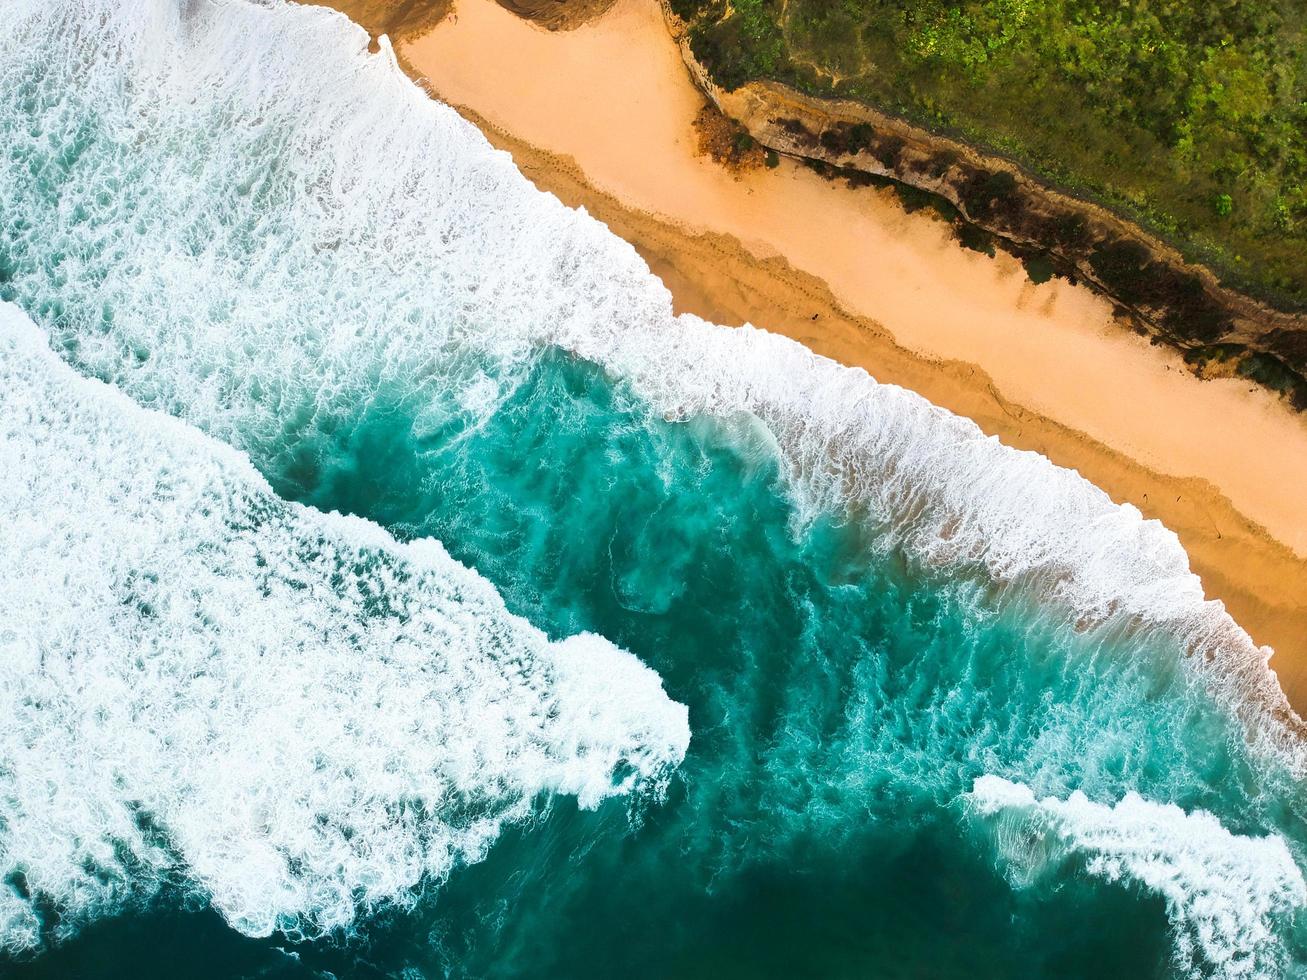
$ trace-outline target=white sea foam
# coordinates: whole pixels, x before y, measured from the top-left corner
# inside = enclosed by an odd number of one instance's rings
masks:
[[[412,899],[414,889],[482,856],[506,822],[525,817],[540,793],[574,794],[583,808],[634,789],[655,793],[687,751],[687,709],[667,699],[657,674],[598,636],[580,634],[556,643],[507,610],[492,587],[429,539],[401,546],[374,524],[279,501],[244,456],[174,419],[138,407],[109,386],[80,378],[51,352],[42,333],[13,306],[0,306],[0,801],[0,952],[39,948],[47,936],[63,937],[91,917],[147,899],[167,882],[209,902],[244,934],[315,934],[349,925],[358,910]]]
[[[784,474],[804,515],[850,507],[879,526],[882,541],[928,564],[980,566],[996,581],[1041,593],[1077,624],[1154,625],[1173,634],[1248,722],[1250,734],[1289,749],[1283,721],[1297,722],[1267,665],[1268,657],[1203,590],[1174,534],[1039,454],[1015,451],[921,398],[763,331],[726,329],[671,311],[669,295],[631,248],[585,214],[535,190],[474,128],[403,77],[387,44],[370,56],[365,33],[338,14],[269,0],[195,4],[97,0],[23,0],[11,5],[0,41],[0,111],[29,116],[2,126],[12,141],[0,173],[0,200],[32,211],[24,232],[53,260],[18,271],[12,288],[78,366],[253,453],[287,442],[287,430],[347,421],[382,390],[401,388],[431,401],[419,428],[460,412],[475,423],[509,391],[532,359],[552,345],[593,361],[626,381],[667,417],[757,418],[776,438]]]
[[[77,368],[114,381],[139,402],[163,409],[267,459],[298,432],[347,426],[373,398],[400,389],[421,405],[414,429],[434,431],[458,414],[474,425],[509,392],[535,358],[553,346],[598,363],[671,419],[706,417],[768,431],[802,516],[848,508],[877,526],[879,541],[925,564],[982,568],[997,582],[1041,594],[1072,623],[1150,627],[1175,635],[1212,687],[1243,716],[1248,734],[1307,775],[1300,748],[1283,723],[1295,720],[1259,648],[1203,590],[1174,534],[1037,454],[1017,452],[921,398],[762,331],[725,329],[672,311],[669,296],[634,251],[598,223],[535,189],[468,124],[403,78],[387,45],[369,56],[366,35],[337,14],[268,0],[182,3],[160,0],[13,0],[0,27],[0,191],[16,256],[9,287]],[[377,535],[379,531],[290,509],[298,534]],[[375,853],[368,874],[412,879],[408,844]],[[593,674],[555,670],[551,691],[585,700]],[[229,855],[209,848],[195,867],[222,880]],[[301,910],[317,900],[298,893],[253,905]],[[551,763],[559,781],[578,757],[557,751]],[[676,754],[669,735],[647,765]],[[467,852],[481,847],[474,827],[462,831]],[[395,552],[412,562],[435,545]],[[582,639],[589,655],[616,656]],[[1183,834],[1207,827],[1188,817]],[[263,860],[233,852],[230,863]],[[87,827],[109,818],[87,813]]]
[[[1067,799],[1037,798],[1028,786],[986,774],[976,780],[968,799],[973,809],[990,825],[997,849],[1015,886],[1032,887],[1064,870],[1073,861],[1090,875],[1113,882],[1137,885],[1163,898],[1172,925],[1176,965],[1185,976],[1235,978],[1281,976],[1286,965],[1276,930],[1307,903],[1307,884],[1280,836],[1252,837],[1231,833],[1211,814],[1148,801],[1131,792],[1113,806],[1090,801],[1083,793],[1074,792]]]

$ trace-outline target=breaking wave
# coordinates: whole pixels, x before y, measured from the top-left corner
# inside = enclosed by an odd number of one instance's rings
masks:
[[[975,812],[989,822],[996,847],[1015,885],[1031,888],[1054,876],[1072,861],[1082,862],[1086,874],[1106,880],[1138,885],[1162,897],[1173,927],[1175,963],[1185,976],[1252,977],[1279,975],[1288,965],[1276,930],[1307,903],[1307,885],[1281,836],[1251,837],[1230,833],[1213,814],[1200,811],[1185,813],[1179,806],[1150,802],[1131,792],[1113,806],[1093,802],[1077,790],[1064,801],[1051,797],[1037,800],[1030,787],[988,774],[977,779],[968,799]]]
[[[373,524],[280,501],[242,455],[73,372],[50,352],[42,333],[12,306],[0,306],[0,715],[0,947],[13,954],[67,937],[88,919],[147,901],[164,886],[207,900],[241,933],[312,936],[350,926],[357,911],[412,900],[416,889],[482,857],[505,823],[524,819],[542,794],[573,794],[585,808],[621,792],[657,793],[685,754],[689,738],[686,708],[667,699],[658,676],[629,654],[590,634],[554,642],[505,609],[495,589],[428,539],[401,545]]]
[[[479,425],[550,347],[592,361],[629,385],[667,418],[706,417],[762,429],[804,516],[849,511],[876,528],[880,548],[898,548],[922,565],[982,568],[995,582],[1041,593],[1079,628],[1108,623],[1170,632],[1243,712],[1253,733],[1293,752],[1282,722],[1297,723],[1260,649],[1203,590],[1174,534],[1038,454],[1013,450],[918,396],[817,356],[794,342],[754,329],[731,330],[672,313],[669,295],[632,248],[591,218],[537,191],[455,111],[429,99],[400,72],[388,44],[369,56],[366,34],[339,14],[270,1],[196,4],[26,0],[13,9],[0,44],[3,128],[10,137],[0,175],[6,234],[0,248],[2,294],[29,310],[72,364],[249,451],[270,476],[313,464],[286,454],[309,431],[343,439],[363,408],[397,390],[415,410],[414,429],[441,432]]]
[[[31,562],[7,562],[4,693],[20,721],[2,827],[20,883],[0,900],[11,947],[40,942],[35,910],[45,901],[77,918],[173,882],[203,893],[243,932],[321,932],[476,857],[540,792],[574,792],[585,806],[641,783],[657,787],[686,750],[686,716],[636,660],[591,635],[554,644],[505,610],[490,587],[428,539],[400,546],[377,526],[280,502],[243,457],[165,417],[168,413],[245,453],[278,490],[312,486],[330,460],[359,458],[360,418],[382,412],[432,455],[475,436],[549,358],[589,362],[638,398],[649,417],[704,424],[779,470],[799,527],[830,517],[869,528],[868,546],[941,578],[975,572],[990,590],[954,634],[912,629],[985,654],[952,675],[948,649],[896,661],[870,640],[854,676],[810,710],[773,782],[845,827],[895,780],[927,782],[929,805],[977,766],[1013,776],[1041,744],[1067,738],[1041,765],[1067,779],[1078,753],[1119,781],[1165,764],[1100,761],[1092,743],[1111,704],[1084,713],[1013,681],[1011,703],[986,699],[1022,641],[1017,629],[986,644],[974,637],[995,596],[1034,597],[1067,637],[1143,638],[1197,670],[1243,730],[1194,724],[1236,755],[1248,741],[1299,776],[1307,774],[1293,716],[1260,649],[1203,590],[1174,534],[1037,454],[1017,452],[921,398],[752,327],[731,331],[682,314],[634,251],[587,215],[537,191],[468,124],[403,77],[387,44],[370,56],[365,34],[338,14],[266,0],[201,3],[15,0],[0,28],[0,294],[22,306],[72,368],[115,385],[152,415],[60,367],[33,332],[6,314],[4,507]],[[1278,910],[1304,901],[1282,842],[1234,836],[1206,817],[1127,796],[1115,809],[982,779],[975,805],[1087,859],[1090,875],[1137,881],[1166,898],[1182,963],[1264,967]],[[1113,746],[1127,759],[1148,737],[1141,704],[1165,720],[1175,686],[1134,665]],[[705,821],[754,790],[752,775],[714,790],[707,770]],[[828,783],[826,724],[849,730],[843,787]],[[1229,792],[1268,824],[1279,805],[1250,778]],[[1112,698],[1083,656],[1068,701]],[[740,757],[755,763],[748,712],[732,701],[717,713],[739,725]],[[1236,909],[1232,882],[1253,889],[1254,902]],[[776,701],[811,693],[799,674]],[[817,652],[838,646],[812,619]],[[1208,777],[1196,763],[1167,786]]]

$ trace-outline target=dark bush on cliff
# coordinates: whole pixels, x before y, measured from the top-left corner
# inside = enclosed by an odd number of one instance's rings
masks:
[[[878,162],[887,169],[893,171],[898,167],[905,144],[905,140],[891,134],[885,134],[877,140],[871,152]]]
[[[993,172],[978,170],[967,179],[959,189],[961,200],[968,214],[980,221],[988,221],[996,217],[1010,217],[1020,210],[1021,198],[1014,175],[1006,171]]]
[[[860,152],[870,147],[876,137],[875,129],[867,123],[856,123],[849,127],[846,141],[850,152]]]
[[[1128,303],[1137,304],[1147,299],[1153,285],[1148,276],[1148,268],[1151,262],[1150,253],[1141,243],[1128,240],[1114,240],[1097,245],[1089,256],[1089,263],[1098,279],[1115,295]]]
[[[1117,210],[1215,271],[1224,281],[1290,309],[1307,309],[1307,59],[1303,57],[1307,5],[1293,0],[1147,0],[1008,0],[962,4],[940,0],[671,0],[675,10],[691,18],[694,50],[718,82],[731,89],[744,81],[767,78],[789,84],[815,96],[848,98],[1005,154],[1042,179]],[[879,149],[867,133],[844,138],[850,153]],[[948,171],[953,161],[941,158],[921,168],[936,178]],[[974,213],[998,206],[998,195],[979,195]]]
[[[996,248],[994,236],[977,226],[965,222],[958,230],[958,240],[964,247],[992,257],[996,255]]]
[[[1091,243],[1091,237],[1086,220],[1080,213],[1065,212],[1045,220],[1037,236],[1042,240],[1070,254],[1080,255]]]

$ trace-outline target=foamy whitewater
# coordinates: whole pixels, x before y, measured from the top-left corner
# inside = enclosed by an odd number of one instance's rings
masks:
[[[1203,590],[1174,534],[1037,454],[1017,452],[924,400],[767,333],[672,316],[670,296],[629,245],[531,185],[451,109],[429,99],[344,16],[278,2],[13,0],[0,27],[0,294],[40,326],[4,312],[3,630],[6,725],[0,767],[1,916],[10,950],[68,938],[82,922],[171,888],[204,897],[242,934],[319,936],[392,905],[422,909],[421,885],[448,881],[450,910],[418,953],[391,936],[403,969],[437,949],[447,975],[575,975],[579,967],[540,938],[658,909],[706,924],[678,968],[728,958],[743,974],[784,968],[759,936],[720,954],[709,944],[747,933],[722,902],[763,903],[758,867],[801,869],[821,886],[777,888],[776,922],[846,894],[886,922],[886,953],[933,929],[929,914],[904,926],[892,883],[925,852],[975,894],[976,949],[1018,920],[1074,931],[1059,902],[1093,903],[1089,933],[1185,975],[1271,976],[1298,962],[1305,760],[1292,714],[1259,648]],[[526,844],[490,845],[550,793],[574,794],[596,817],[547,821],[573,878],[528,853],[520,878],[494,870]],[[651,826],[607,824],[607,795],[660,793],[688,748],[687,718],[643,660],[689,705],[696,733],[680,792]],[[1089,947],[1045,948],[1035,927],[1013,931],[1001,974],[1074,973]],[[598,953],[578,945],[588,971],[676,973],[671,940],[647,950],[631,937]],[[1169,928],[1164,957],[1123,924],[1115,902],[1161,902]],[[954,801],[1058,852],[1039,873],[1010,833],[972,841]],[[432,535],[475,566],[557,643],[505,608],[489,583],[448,556]],[[870,954],[853,946],[823,951],[832,976]],[[924,939],[912,972],[947,972]],[[353,511],[377,522],[325,514],[282,498]],[[845,848],[821,878],[821,841]]]
[[[1226,976],[1259,976],[1274,972],[1279,963],[1276,937],[1269,924],[1278,916],[1307,902],[1307,885],[1281,837],[1252,838],[1229,833],[1211,813],[1184,813],[1178,806],[1153,804],[1132,793],[1113,806],[1094,803],[1077,791],[1064,801],[1053,798],[1037,800],[1029,788],[991,775],[977,779],[969,799],[979,815],[992,819],[996,845],[1017,885],[1027,886],[1077,856],[1084,857],[1087,873],[1113,881],[1130,880],[1162,896],[1176,931],[1176,963],[1187,976],[1202,977],[1206,967]]]
[[[11,885],[0,892],[0,943],[14,953],[42,941],[34,895],[61,912],[60,938],[90,917],[145,900],[166,883],[198,892],[243,933],[315,935],[350,924],[357,908],[410,899],[411,889],[481,857],[506,821],[521,820],[544,792],[575,794],[583,807],[643,785],[655,791],[684,756],[689,739],[685,708],[668,700],[655,673],[600,638],[582,635],[555,644],[505,609],[495,590],[429,540],[400,545],[373,524],[280,502],[241,455],[167,417],[141,410],[104,384],[79,378],[50,352],[40,331],[10,305],[0,306],[0,520],[6,531],[0,573],[0,709],[6,721],[0,740],[0,872]]]
[[[556,346],[622,377],[668,418],[755,419],[769,432],[803,514],[850,508],[866,513],[897,544],[928,564],[981,563],[996,581],[1031,583],[1081,621],[1123,620],[1155,624],[1183,636],[1195,659],[1237,679],[1230,694],[1288,709],[1260,651],[1203,590],[1174,534],[1038,454],[1017,452],[916,395],[814,355],[800,345],[758,330],[726,330],[689,315],[672,317],[669,295],[631,247],[586,216],[537,191],[452,110],[431,101],[399,71],[388,46],[368,57],[366,35],[340,15],[293,10],[277,3],[53,3],[19,2],[5,48],[4,83],[37,123],[15,133],[10,159],[32,159],[56,137],[66,148],[39,172],[8,166],[0,190],[48,258],[16,275],[13,289],[77,366],[236,445],[258,447],[301,425],[325,426],[399,380],[440,393],[431,411],[461,412],[473,426],[503,398],[535,355]],[[98,322],[59,314],[72,307],[99,312]]]

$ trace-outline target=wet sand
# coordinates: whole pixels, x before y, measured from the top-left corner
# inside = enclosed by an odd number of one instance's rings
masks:
[[[890,192],[829,182],[787,160],[775,169],[735,175],[699,155],[691,122],[702,104],[654,0],[622,0],[599,20],[567,33],[547,33],[486,0],[458,0],[455,13],[425,35],[397,45],[407,69],[479,125],[537,185],[589,211],[637,247],[671,290],[678,308],[727,325],[748,322],[790,336],[839,361],[863,367],[879,380],[912,388],[1017,447],[1040,451],[1177,531],[1209,596],[1221,599],[1257,642],[1275,647],[1272,665],[1298,711],[1307,706],[1307,423],[1265,390],[1235,379],[1199,380],[1167,349],[1154,347],[1113,319],[1110,304],[1090,291],[1059,280],[1035,287],[1008,255],[992,259],[959,247],[946,226],[923,213],[907,215]]]

